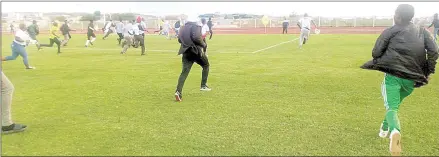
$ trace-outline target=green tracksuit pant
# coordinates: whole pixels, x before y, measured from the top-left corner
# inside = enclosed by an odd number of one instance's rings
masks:
[[[400,123],[398,117],[398,112],[401,102],[414,91],[414,81],[400,78],[393,76],[389,74],[385,74],[385,75],[384,82],[383,80],[381,91],[382,89],[382,95],[384,99],[384,103],[386,110],[385,119],[384,117],[383,125],[382,129],[386,131],[388,131],[386,130],[392,131],[395,129],[399,131],[401,130]]]

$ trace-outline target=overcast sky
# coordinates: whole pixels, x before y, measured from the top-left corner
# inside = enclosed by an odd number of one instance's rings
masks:
[[[336,16],[340,17],[365,16],[392,16],[396,7],[400,4],[405,3],[412,4],[415,8],[415,17],[426,16],[431,16],[435,13],[439,12],[439,2],[350,2],[2,2],[2,12],[89,12],[91,13],[99,9],[102,13],[132,12],[155,15],[178,14],[191,14],[212,13],[216,12],[225,13],[247,13],[271,15],[284,16],[292,12],[300,14],[307,13],[311,16]]]

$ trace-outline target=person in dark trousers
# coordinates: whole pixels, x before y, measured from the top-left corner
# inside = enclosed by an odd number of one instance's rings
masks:
[[[15,31],[13,23],[16,21],[12,21],[14,22],[10,24],[10,29],[12,35],[13,33],[14,35]]]
[[[93,22],[93,20],[90,20],[90,22],[87,29],[87,40],[85,46],[86,47],[88,47],[89,44],[93,45],[93,43],[96,39],[96,36],[94,32],[95,30]]]
[[[64,38],[64,40],[63,40],[61,45],[63,46],[67,46],[68,41],[71,39],[70,31],[74,31],[69,27],[68,22],[68,20],[65,20],[65,22],[61,27],[61,29],[60,29]]]
[[[125,26],[121,18],[120,21],[116,24],[115,28],[118,35],[118,39],[117,40],[119,45],[120,45],[122,40],[124,39],[123,32]]]
[[[285,18],[282,24],[283,28],[282,34],[288,34],[288,31],[289,21]]]
[[[437,41],[437,35],[439,35],[439,22],[438,13],[436,13],[435,15],[434,13],[434,18],[432,24],[427,28],[432,28],[430,27],[434,26],[434,30],[433,32],[434,36],[434,40]]]
[[[207,86],[207,82],[209,71],[209,62],[207,57],[204,53],[203,50],[206,46],[205,42],[203,42],[201,32],[201,24],[199,24],[199,19],[195,16],[189,18],[184,26],[180,28],[180,33],[178,37],[178,41],[181,45],[179,50],[178,55],[182,54],[182,71],[178,80],[178,84],[175,93],[175,97],[176,101],[182,101],[182,90],[186,79],[189,73],[194,62],[195,62],[201,66],[203,70],[202,71],[201,91],[210,91],[211,89]]]
[[[37,25],[37,21],[35,20],[33,20],[32,25],[28,26],[27,31],[29,35],[29,36],[33,41],[36,44],[37,48],[40,48],[38,41],[36,37],[38,34],[39,36],[39,26]]]
[[[377,40],[372,51],[372,60],[364,64],[361,68],[371,70],[377,70],[385,73],[381,89],[384,100],[384,105],[386,110],[385,117],[381,124],[379,136],[385,139],[390,132],[390,151],[392,156],[400,156],[402,151],[401,146],[401,129],[398,117],[398,111],[403,100],[409,96],[413,92],[414,88],[420,87],[428,83],[430,75],[435,72],[435,67],[438,57],[438,47],[430,33],[425,28],[417,26],[410,22],[414,16],[414,7],[407,4],[402,4],[397,7],[394,15],[395,25],[384,30]]]
[[[40,44],[40,47],[53,47],[54,43],[56,43],[58,50],[57,54],[60,54],[61,53],[60,49],[61,43],[60,39],[59,41],[60,35],[58,33],[60,29],[59,28],[57,22],[53,22],[53,24],[49,31],[50,35],[50,44]]]
[[[212,29],[213,25],[213,23],[211,19],[211,17],[209,17],[207,24],[208,28],[209,26],[209,32],[210,34],[209,41],[212,37],[213,33]]]

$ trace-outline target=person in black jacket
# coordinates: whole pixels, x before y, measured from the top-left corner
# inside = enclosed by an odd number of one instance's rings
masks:
[[[73,30],[69,27],[68,22],[68,20],[65,20],[65,23],[62,25],[60,29],[61,29],[62,34],[64,37],[64,39],[61,44],[63,46],[67,46],[68,41],[71,39],[70,31],[71,31]]]
[[[430,27],[434,26],[434,33],[433,31],[434,36],[434,40],[437,41],[437,35],[439,35],[439,20],[437,12],[435,15],[434,13],[434,18],[431,24],[428,28],[432,28]]]
[[[282,34],[288,34],[288,30],[289,22],[285,17],[284,20],[282,24],[283,28]]]
[[[183,65],[182,67],[182,71],[178,80],[178,85],[175,93],[175,97],[177,101],[182,101],[182,90],[186,79],[189,73],[194,62],[195,62],[201,66],[203,70],[202,71],[201,91],[210,91],[211,89],[207,86],[207,82],[209,71],[209,63],[208,59],[202,49],[206,47],[206,43],[203,41],[201,33],[201,26],[200,22],[197,17],[191,17],[186,21],[188,21],[185,25],[180,28],[180,33],[178,37],[178,41],[181,45],[179,50],[178,55],[182,54],[182,61]]]
[[[207,24],[208,28],[209,26],[209,32],[210,34],[209,41],[212,37],[213,33],[212,29],[213,25],[213,23],[211,19],[211,17],[209,17]]]
[[[397,7],[394,15],[395,25],[383,31],[377,40],[372,52],[373,59],[365,64],[360,68],[372,70],[377,70],[385,73],[384,81],[381,88],[386,110],[384,121],[381,124],[379,136],[385,139],[390,131],[390,151],[392,155],[400,156],[401,151],[401,144],[400,123],[398,119],[398,113],[399,107],[403,100],[412,93],[414,89],[428,83],[430,74],[434,74],[436,62],[438,58],[438,48],[430,33],[424,28],[416,26],[410,22],[414,15],[414,10],[413,6],[406,4],[402,4]]]

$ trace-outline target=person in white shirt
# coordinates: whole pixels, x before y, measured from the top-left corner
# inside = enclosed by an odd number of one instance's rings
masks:
[[[133,47],[138,48],[136,47],[141,46],[141,55],[145,55],[145,51],[144,38],[140,33],[140,31],[139,27],[140,23],[136,23],[135,19],[134,21],[133,19],[133,26],[132,26],[134,34],[134,43]]]
[[[113,24],[112,20],[109,21],[109,23],[108,21],[104,27],[104,35],[103,40],[105,40],[109,35],[109,34],[113,33],[113,30],[110,28],[115,25]]]
[[[29,44],[31,39],[27,33],[26,30],[27,29],[25,23],[24,25],[23,23],[19,25],[19,29],[15,31],[15,38],[11,46],[12,51],[12,55],[10,56],[4,57],[3,61],[15,60],[19,55],[23,58],[23,62],[27,70],[28,69],[34,69],[34,67],[31,67],[28,62],[28,56],[25,47]]]
[[[201,19],[202,27],[201,32],[203,41],[206,43],[206,47],[203,48],[203,50],[207,56],[207,43],[205,39],[208,34],[210,33],[210,29],[207,24],[207,22],[205,18],[203,18]]]
[[[144,17],[143,19],[142,17],[139,25],[140,26],[139,30],[140,28],[140,33],[144,38],[145,36],[145,32],[147,32],[147,27],[145,21]]]
[[[124,26],[123,31],[123,33],[124,41],[122,45],[123,49],[122,48],[121,54],[125,54],[127,50],[131,45],[133,42],[134,38],[133,35],[134,37],[133,24],[135,22],[129,22]]]
[[[303,18],[300,19],[297,24],[301,31],[300,36],[299,44],[299,48],[301,48],[303,44],[305,44],[309,37],[311,30],[311,24],[313,24],[317,29],[317,26],[314,21],[313,21],[311,17],[309,17],[307,13],[305,13]]]
[[[162,34],[165,35],[167,39],[170,39],[170,35],[171,25],[170,26],[169,21],[165,21],[165,24],[164,22],[163,27]]]
[[[118,34],[118,38],[117,41],[118,39],[118,43],[120,46],[122,39],[124,39],[123,35],[124,31],[124,24],[122,20],[120,20],[116,25],[115,30],[116,28],[116,33]]]

